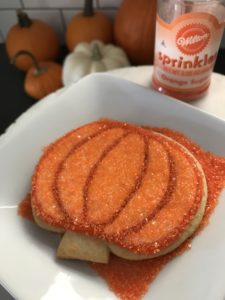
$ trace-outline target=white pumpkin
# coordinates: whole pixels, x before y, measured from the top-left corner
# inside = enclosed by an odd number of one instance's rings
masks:
[[[80,43],[76,46],[73,52],[68,55],[65,60],[63,66],[63,71],[62,75],[63,83],[66,86],[74,82],[76,82],[83,77],[88,74],[96,72],[102,72],[118,68],[129,66],[130,64],[126,54],[122,49],[111,44],[106,45],[99,41],[93,41],[89,43],[85,42]]]

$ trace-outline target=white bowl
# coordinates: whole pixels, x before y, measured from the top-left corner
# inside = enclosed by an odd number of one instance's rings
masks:
[[[0,281],[12,295],[21,300],[58,299],[70,300],[71,299],[106,300],[116,299],[103,280],[83,262],[71,261],[57,261],[54,257],[59,238],[55,234],[41,230],[34,224],[21,218],[17,214],[17,205],[29,190],[31,176],[44,146],[71,129],[96,119],[104,117],[127,121],[141,124],[172,128],[180,131],[205,148],[218,154],[225,156],[225,122],[190,106],[134,84],[108,75],[90,75],[78,83],[49,96],[35,105],[19,118],[0,139],[0,239],[1,243],[0,258]],[[167,265],[152,284],[150,291],[146,294],[144,299],[153,300],[222,300],[225,295],[225,287],[224,283],[225,273],[225,194],[222,194],[218,205],[211,219],[210,225],[193,241],[193,248]]]

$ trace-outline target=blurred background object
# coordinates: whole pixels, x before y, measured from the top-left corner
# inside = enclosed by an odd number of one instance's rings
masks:
[[[68,24],[72,19],[76,15],[83,11],[84,4],[85,0],[66,0],[62,1],[58,0],[0,0],[0,42],[4,42],[7,34],[12,25],[17,22],[16,11],[18,8],[22,9],[29,14],[30,18],[39,19],[47,23],[52,27],[53,27],[60,37],[61,43],[65,43],[64,33]],[[122,4],[123,0],[93,0],[93,7],[106,15],[112,20],[115,18],[117,11],[121,4]],[[221,47],[225,48],[225,34],[221,43]],[[131,2],[139,3],[139,0],[132,1],[128,0],[126,1]],[[138,17],[138,11],[136,15]],[[130,12],[127,12],[128,15]]]
[[[108,21],[113,25],[113,29],[114,37],[110,37],[109,42],[121,47],[126,53],[131,63],[138,65],[151,63],[153,54],[153,43],[155,20],[154,21],[155,9],[155,0],[66,0],[62,1],[58,0],[0,0],[0,83],[2,104],[0,111],[0,133],[3,133],[8,126],[22,113],[36,102],[33,98],[27,95],[24,88],[26,73],[19,70],[10,64],[9,56],[6,52],[6,48],[5,44],[7,35],[12,27],[18,23],[17,10],[21,10],[28,15],[30,20],[38,20],[45,23],[56,33],[60,43],[60,49],[58,49],[57,42],[51,46],[51,50],[58,51],[57,57],[50,59],[46,59],[57,63],[62,64],[69,53],[66,43],[66,34],[69,24],[73,24],[72,20],[76,19],[80,15],[85,22],[89,22],[88,18],[92,18],[92,16],[83,16],[86,2],[89,2],[86,13],[91,15],[97,11],[103,14]],[[225,74],[225,36],[224,34],[221,44],[214,71]],[[43,54],[43,42],[39,42],[40,46],[36,46],[31,49],[25,49],[26,44],[23,45],[22,50],[18,42],[19,38],[16,34],[13,51],[24,50],[30,50],[35,57],[37,47]],[[93,15],[96,26],[102,35],[111,30],[105,31],[99,27],[98,20]],[[81,33],[82,39],[87,35],[86,30],[90,31],[90,26],[86,26]],[[145,25],[145,37],[140,36],[140,33]],[[150,35],[149,39],[145,45],[145,41],[148,37]],[[146,59],[146,51],[150,53]],[[45,60],[39,57],[39,62]],[[25,59],[25,55],[19,59]],[[145,22],[144,17],[149,19]],[[144,45],[143,49],[141,45]]]

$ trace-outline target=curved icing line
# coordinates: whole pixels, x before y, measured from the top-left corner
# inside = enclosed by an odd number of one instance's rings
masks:
[[[134,185],[130,190],[127,195],[124,199],[122,204],[112,215],[109,219],[110,220],[100,223],[95,223],[92,225],[101,225],[101,226],[110,224],[111,223],[115,220],[126,206],[132,198],[132,197],[140,188],[144,177],[146,173],[149,159],[148,147],[148,143],[146,138],[144,138],[144,157],[142,167],[138,177]],[[93,167],[89,174],[84,190],[84,212],[86,218],[88,213],[87,209],[88,195],[89,186],[94,175],[99,165],[109,152],[113,150],[124,138],[130,134],[134,134],[131,132],[127,132],[120,138],[111,145],[108,146],[103,152],[101,156],[94,166]],[[138,135],[142,138],[143,138],[139,133]]]
[[[80,148],[85,144],[98,136],[104,132],[109,130],[113,128],[109,126],[107,126],[107,128],[100,129],[100,130],[91,135],[90,135],[85,138],[80,142],[74,146],[59,164],[57,170],[55,174],[55,178],[53,182],[52,189],[55,199],[57,202],[60,208],[67,218],[71,219],[65,209],[61,201],[60,197],[60,193],[58,187],[58,178],[59,174],[63,167],[64,162],[68,159],[69,156],[73,154],[76,150]]]
[[[77,131],[80,129],[78,128],[76,129],[74,131],[74,129],[65,134],[63,137],[61,137],[54,142],[49,145],[45,148],[45,151],[35,170],[34,174],[32,177],[32,182],[33,190],[32,188],[31,198],[36,200],[34,201],[32,201],[34,205],[42,210],[42,205],[40,201],[37,202],[36,191],[36,185],[34,185],[34,183],[36,180],[37,174],[39,173],[41,162],[46,159],[46,158],[54,147],[58,145],[58,143],[60,143],[62,139],[66,139],[68,137],[72,135]],[[52,221],[50,222],[57,225],[61,225],[61,221],[63,221],[65,217],[66,216],[62,216],[60,222],[55,222],[55,219],[50,216],[50,215],[45,213],[45,218]],[[53,190],[53,195],[55,195],[54,191],[55,189],[54,185],[55,181],[54,179],[52,190]],[[60,210],[61,208],[61,207],[59,203],[57,202]],[[72,151],[70,150],[67,154],[66,157]],[[73,149],[73,148],[79,144],[75,144],[75,146],[71,148]],[[99,132],[98,130],[95,134]],[[98,123],[101,125],[101,122]],[[83,139],[80,143],[83,141],[84,141]],[[87,139],[88,137],[84,138]],[[62,211],[61,211],[62,213],[64,212]],[[103,125],[104,127],[104,122]]]
[[[130,227],[119,232],[119,236],[115,235],[114,238],[119,238],[119,239],[123,238],[127,235],[132,233],[136,233],[142,229],[145,225],[149,223],[170,200],[173,193],[175,189],[177,177],[176,176],[175,163],[167,151],[168,155],[169,161],[169,178],[168,182],[167,187],[162,198],[159,203],[150,214],[141,221],[131,227]]]
[[[200,202],[203,189],[202,185],[201,176],[198,172],[198,171],[193,161],[191,156],[183,151],[183,149],[178,145],[174,143],[174,145],[178,151],[180,151],[186,158],[190,162],[190,166],[194,169],[197,181],[196,185],[197,187],[195,196],[195,200],[193,202],[192,206],[189,210],[186,215],[183,219],[170,233],[168,237],[163,237],[159,240],[157,240],[157,247],[158,249],[162,249],[164,248],[174,241],[177,237],[183,231],[193,218],[195,214],[199,207]],[[144,252],[153,252],[153,254],[156,247],[154,243],[156,242],[156,241],[149,243],[141,243],[141,245],[136,245],[128,244],[124,245],[124,241],[120,243],[120,240],[116,241],[118,245],[128,248],[131,250],[137,250],[144,254]],[[170,138],[167,139],[170,141]]]

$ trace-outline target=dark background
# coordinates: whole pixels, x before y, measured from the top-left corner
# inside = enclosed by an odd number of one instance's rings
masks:
[[[10,64],[7,56],[5,50],[5,45],[0,43],[0,88],[1,92],[0,121],[0,134],[4,132],[7,127],[22,113],[35,103],[37,101],[33,99],[25,94],[23,87],[23,83],[25,74],[24,72],[20,71]],[[220,49],[217,60],[215,66],[214,71],[218,73],[225,74],[225,49]],[[62,46],[59,60],[60,64],[62,62],[67,52],[66,48]]]

